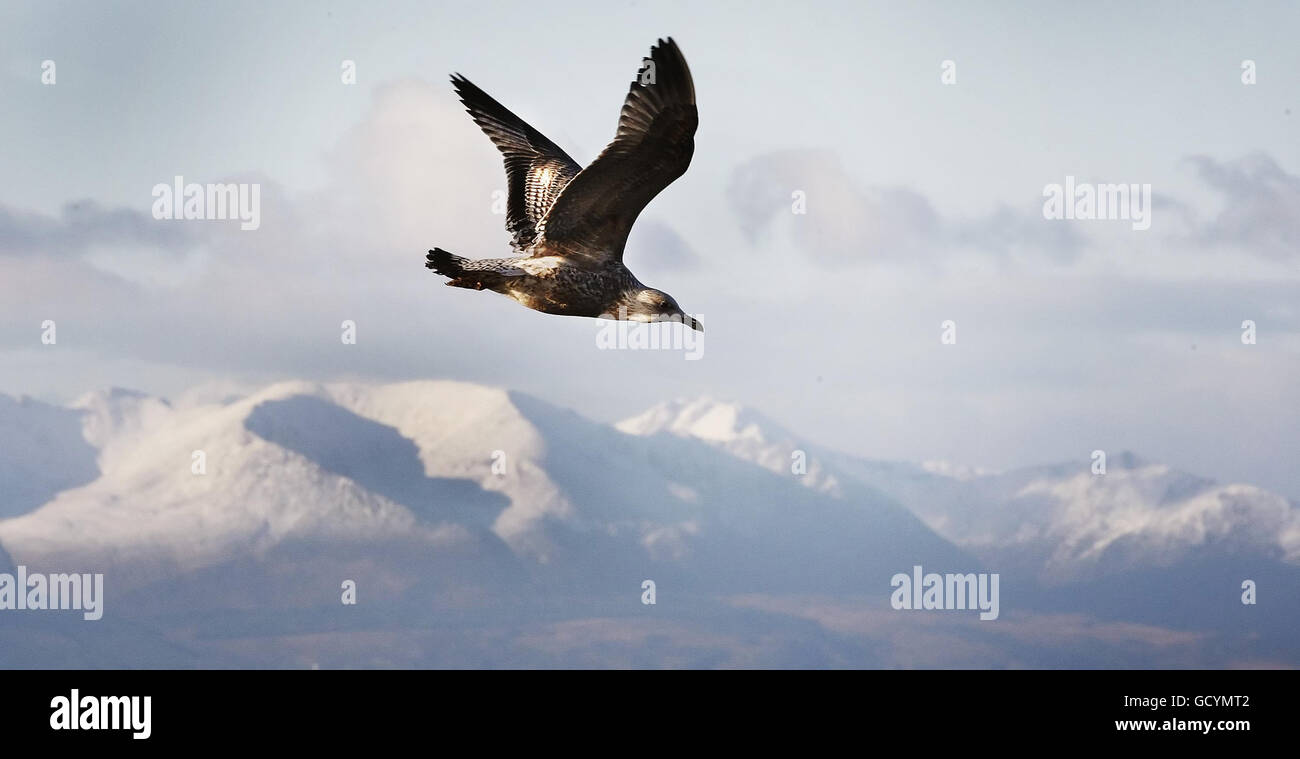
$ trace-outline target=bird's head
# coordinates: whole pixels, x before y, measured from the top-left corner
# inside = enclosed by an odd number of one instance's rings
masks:
[[[704,328],[700,322],[683,311],[672,296],[659,290],[647,287],[636,291],[625,297],[623,304],[626,308],[626,319],[631,321],[650,322],[677,321],[695,330],[703,332]]]

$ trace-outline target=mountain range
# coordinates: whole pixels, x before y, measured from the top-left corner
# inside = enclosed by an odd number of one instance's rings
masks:
[[[1300,617],[1300,507],[1250,484],[1219,484],[1119,451],[1103,474],[1093,474],[1090,459],[1002,472],[865,459],[818,446],[742,405],[705,399],[671,401],[610,426],[519,392],[446,380],[374,385],[292,381],[245,393],[194,391],[172,402],[119,388],[91,393],[64,407],[0,396],[0,560],[45,572],[103,572],[107,596],[104,620],[91,623],[61,612],[0,612],[0,666],[270,666],[274,667],[495,666],[1294,666],[1300,659],[1292,631]],[[918,565],[928,572],[1000,573],[1003,617],[987,623],[964,611],[903,612],[890,607],[891,578]],[[1240,602],[1246,579],[1258,585],[1258,604]],[[356,604],[341,602],[346,582],[354,583]]]

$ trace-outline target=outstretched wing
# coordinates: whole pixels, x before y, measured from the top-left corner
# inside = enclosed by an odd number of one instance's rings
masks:
[[[546,214],[563,188],[582,170],[563,150],[460,74],[451,77],[456,91],[472,118],[503,154],[508,184],[507,229],[512,236],[512,246],[522,251],[534,243],[538,235],[538,223]]]
[[[664,188],[687,171],[694,149],[694,136],[698,123],[693,82],[686,62],[675,41],[659,40],[631,85],[620,115],[616,137],[604,151],[563,189],[538,228],[543,240],[596,267],[621,258],[630,229],[643,208]]]

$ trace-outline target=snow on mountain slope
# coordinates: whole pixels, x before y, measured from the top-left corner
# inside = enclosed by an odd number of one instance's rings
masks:
[[[839,498],[802,485],[789,471],[769,471],[703,442],[669,435],[633,436],[583,420],[579,415],[512,393],[518,407],[555,443],[545,466],[569,492],[584,494],[583,502],[605,519],[666,521],[662,515],[680,514],[677,522],[663,525],[673,541],[711,563],[710,574],[736,574],[739,567],[749,567],[770,582],[822,573],[820,580],[803,586],[830,589],[885,581],[908,562],[926,561],[938,566],[975,566],[975,561],[938,537],[913,515],[887,498],[859,486]],[[658,472],[655,481],[646,481],[643,472]],[[584,447],[583,456],[563,455]]]
[[[785,475],[791,474],[795,451],[808,451],[809,446],[798,441],[793,434],[754,411],[735,404],[719,402],[709,398],[662,402],[641,414],[618,423],[616,428],[628,434],[643,436],[664,432],[677,436],[696,438],[721,448],[742,459],[758,464],[771,471]],[[809,457],[805,473],[800,476],[800,483],[817,490],[842,496],[839,481],[823,467],[822,460]]]
[[[275,386],[228,406],[197,406],[175,409],[134,394],[102,393],[81,400],[78,406],[89,411],[85,435],[102,444],[101,477],[85,485],[65,491],[37,510],[0,523],[0,541],[15,561],[37,564],[149,562],[185,570],[204,566],[236,554],[264,550],[290,536],[357,540],[422,533],[432,541],[457,539],[457,529],[422,525],[410,510],[326,470],[304,456],[263,439],[246,428],[244,423],[257,405],[315,390],[314,386],[292,383]],[[196,474],[193,470],[195,450],[205,455],[206,473]]]
[[[1248,553],[1300,564],[1300,508],[1280,496],[1247,484],[1223,485],[1141,460],[1129,453],[1113,456],[1106,475],[1092,475],[1089,461],[995,473],[950,466],[871,461],[801,443],[791,434],[736,405],[702,399],[661,404],[618,425],[621,430],[643,435],[662,433],[695,438],[776,471],[787,466],[792,450],[804,449],[809,458],[809,485],[837,493],[849,482],[860,482],[901,502],[944,537],[991,564],[1023,570],[1050,584],[1148,566],[1161,567],[1210,553]]]
[[[845,569],[908,561],[907,554],[970,563],[910,514],[894,505],[861,497],[846,505],[807,489],[774,461],[762,461],[762,468],[682,438],[629,435],[523,394],[452,382],[417,382],[378,386],[339,385],[326,388],[330,400],[358,414],[391,426],[416,444],[429,474],[468,479],[509,498],[510,504],[493,523],[493,530],[519,553],[541,562],[611,568],[657,562],[692,568],[718,580],[745,574],[801,576],[804,572],[781,556],[805,534],[803,545],[820,556],[809,571],[831,572],[830,562],[839,561],[839,574],[851,583]],[[756,441],[742,438],[734,443],[747,447]],[[769,561],[769,568],[750,566],[758,561]]]
[[[716,661],[718,620],[729,619],[741,650],[759,638],[792,656],[749,661],[799,661],[810,645],[823,645],[827,661],[907,665],[909,658],[875,658],[883,642],[870,634],[846,649],[843,634],[810,635],[806,622],[719,613],[729,598],[762,596],[799,605],[814,597],[839,599],[836,616],[879,613],[899,628],[891,637],[930,647],[986,645],[984,622],[936,644],[929,616],[897,615],[889,606],[890,576],[918,564],[933,572],[1003,572],[1003,609],[1008,623],[1044,612],[1196,630],[1214,627],[1206,662],[1226,650],[1295,661],[1293,632],[1300,608],[1276,591],[1296,587],[1295,506],[1249,485],[1220,485],[1124,455],[1112,456],[1107,475],[1092,477],[1087,461],[1001,473],[860,459],[813,445],[744,407],[701,400],[666,404],[613,427],[520,393],[463,383],[433,381],[380,385],[286,382],[254,391],[195,391],[169,402],[118,389],[90,394],[66,409],[0,397],[0,452],[7,482],[38,483],[24,512],[0,520],[0,570],[21,562],[39,571],[110,572],[111,638],[69,618],[62,649],[46,648],[46,618],[14,617],[25,626],[3,629],[0,661],[158,666],[166,662],[304,667],[325,657],[342,665],[536,663],[508,631],[539,623],[549,646],[555,626],[615,618],[641,636],[646,621],[673,615],[699,644],[701,661]],[[686,642],[664,639],[648,660],[644,642],[631,643],[628,662],[670,660]],[[1267,604],[1244,608],[1237,597],[1243,576],[1257,581]],[[1109,647],[1080,664],[1149,663],[1140,650],[1115,660]],[[339,605],[339,581],[355,580],[365,601],[356,608]],[[659,607],[639,604],[641,581],[657,582]],[[1045,648],[1036,661],[1058,666],[1068,651]],[[791,471],[798,450],[807,455],[807,474]],[[206,474],[192,472],[195,450],[206,455]],[[349,654],[330,659],[319,641],[326,640]],[[598,638],[590,651],[606,651],[611,641]],[[1071,583],[1067,591],[1037,581]]]
[[[71,404],[71,408],[82,411],[82,433],[87,442],[101,451],[109,442],[135,436],[171,419],[172,406],[165,400],[152,397],[135,391],[119,388],[110,388],[105,390],[88,393]]]
[[[545,560],[553,548],[543,534],[546,519],[564,520],[574,516],[574,506],[536,462],[547,452],[547,440],[517,411],[506,390],[450,381],[418,381],[377,386],[336,385],[321,389],[326,397],[359,415],[390,426],[416,445],[423,465],[430,476],[467,479],[485,489],[508,497],[509,505],[493,522],[493,530],[517,551]]]
[[[521,394],[464,383],[425,381],[385,385],[282,383],[233,400],[198,393],[177,404],[118,389],[89,394],[68,408],[0,397],[3,455],[0,464],[0,541],[18,561],[60,555],[90,560],[151,561],[183,568],[201,567],[239,553],[257,553],[291,538],[370,540],[409,538],[454,544],[493,534],[519,556],[545,564],[629,554],[678,563],[741,547],[731,544],[741,534],[761,544],[773,535],[806,533],[809,543],[848,558],[856,546],[877,545],[887,535],[941,554],[938,538],[897,505],[901,504],[937,534],[989,562],[1055,583],[1235,552],[1300,564],[1300,510],[1286,499],[1253,486],[1218,484],[1123,454],[1113,456],[1106,475],[1093,475],[1085,462],[996,473],[860,459],[812,445],[748,408],[704,399],[661,404],[610,429]],[[206,474],[192,473],[195,450],[206,456]],[[805,475],[790,471],[800,451],[808,458]]]
[[[811,489],[771,459],[759,466],[689,438],[630,435],[522,394],[462,383],[429,381],[385,385],[281,383],[234,401],[193,400],[175,405],[120,391],[93,394],[78,402],[87,438],[97,443],[102,474],[93,482],[64,491],[38,510],[0,523],[0,541],[16,560],[36,564],[60,561],[156,564],[188,572],[239,556],[261,554],[294,539],[427,540],[431,545],[501,540],[516,556],[581,581],[625,583],[656,566],[660,576],[698,587],[831,589],[876,583],[917,561],[970,568],[973,561],[899,506],[857,486],[842,498],[829,497],[830,481]],[[192,472],[195,450],[206,456],[206,474]],[[730,443],[750,449],[763,441],[742,435]]]
[[[961,490],[937,489],[929,499],[917,499],[915,510],[943,533],[966,536],[962,543],[980,555],[996,552],[1018,563],[1040,566],[1046,580],[1060,581],[1147,566],[1164,567],[1207,553],[1260,555],[1291,563],[1300,563],[1300,509],[1283,497],[1251,485],[1218,483],[1142,460],[1128,453],[1113,457],[1105,474],[1092,474],[1088,459],[1074,465],[1030,468],[968,481]]]

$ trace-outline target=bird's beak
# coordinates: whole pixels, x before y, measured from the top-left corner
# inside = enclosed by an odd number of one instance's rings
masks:
[[[702,323],[692,317],[683,314],[683,323],[697,331],[703,332],[704,330]]]

